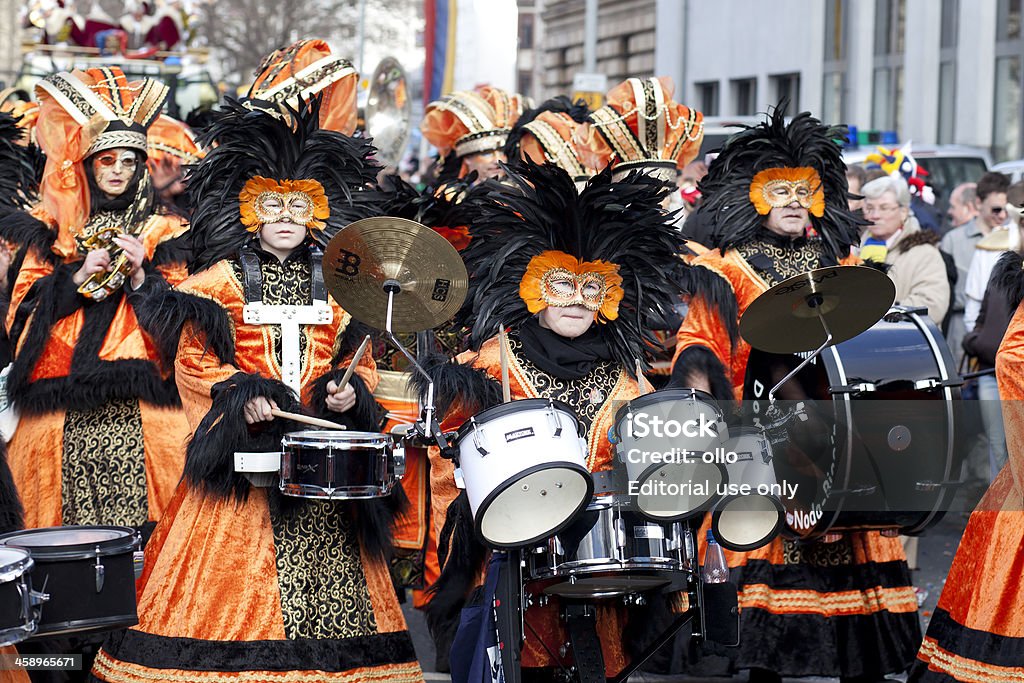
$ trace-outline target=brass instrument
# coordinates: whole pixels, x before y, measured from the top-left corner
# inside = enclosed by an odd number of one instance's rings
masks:
[[[148,173],[143,173],[134,201],[127,211],[126,219],[119,229],[113,226],[99,230],[81,242],[81,246],[90,251],[97,249],[106,249],[110,255],[111,263],[107,271],[91,274],[88,278],[77,290],[80,294],[98,302],[105,299],[123,285],[131,275],[129,262],[125,253],[113,240],[116,236],[123,235],[140,236],[150,217],[153,198]]]
[[[387,166],[396,166],[401,159],[409,136],[412,103],[409,94],[405,71],[396,59],[387,56],[378,64],[365,90],[361,88],[358,96],[357,127],[373,139],[380,161]]]

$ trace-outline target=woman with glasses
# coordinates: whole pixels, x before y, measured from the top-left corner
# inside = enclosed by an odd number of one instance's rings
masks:
[[[896,303],[905,306],[927,307],[928,315],[940,325],[949,306],[951,290],[944,260],[937,247],[939,236],[932,232],[922,230],[910,207],[911,198],[906,182],[899,178],[883,177],[867,183],[862,189],[864,218],[870,223],[862,239],[860,255],[863,260],[888,264],[887,273],[896,286]]]
[[[15,352],[6,387],[21,417],[9,446],[10,465],[25,511],[26,528],[66,525],[116,525],[149,530],[160,517],[182,473],[188,427],[168,365],[161,363],[153,339],[141,329],[135,310],[155,289],[180,280],[185,272],[180,245],[187,226],[179,217],[157,213],[146,168],[147,128],[160,112],[168,88],[157,81],[129,82],[118,68],[96,68],[83,72],[54,74],[36,87],[40,106],[35,136],[47,158],[35,209],[8,215],[0,224],[0,236],[19,246],[11,268],[11,303],[5,323]]]

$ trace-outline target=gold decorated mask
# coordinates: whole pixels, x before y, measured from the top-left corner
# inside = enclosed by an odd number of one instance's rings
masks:
[[[286,221],[305,226],[308,230],[322,230],[325,226],[324,220],[330,216],[329,204],[322,186],[317,180],[275,180],[256,176],[247,181],[239,195],[241,221],[248,231],[256,233],[262,225]]]
[[[555,307],[582,306],[593,312],[600,312],[600,319],[613,320],[617,317],[619,304],[624,294],[621,285],[622,279],[615,264],[602,261],[584,262],[562,251],[546,251],[532,258],[520,282],[520,295],[531,313],[537,313],[549,306]]]
[[[820,217],[824,214],[825,201],[820,178],[816,170],[808,167],[781,167],[763,170],[755,175],[750,185],[749,198],[760,215],[766,215],[774,208],[783,208],[796,202],[816,217]]]

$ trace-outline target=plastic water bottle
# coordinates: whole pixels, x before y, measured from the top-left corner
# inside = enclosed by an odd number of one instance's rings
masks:
[[[707,544],[704,562],[701,571],[701,578],[706,583],[726,583],[729,579],[729,570],[722,547],[718,544],[713,535],[713,532],[709,529],[707,532]]]

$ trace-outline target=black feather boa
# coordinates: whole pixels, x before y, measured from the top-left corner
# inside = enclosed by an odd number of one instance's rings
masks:
[[[235,364],[235,348],[231,322],[226,310],[214,300],[180,291],[167,289],[154,283],[150,292],[133,305],[141,327],[152,337],[165,364],[173,365],[179,342],[185,324],[191,322],[197,329],[205,334],[207,347],[224,363]]]
[[[1001,256],[993,270],[989,284],[999,288],[1006,300],[1010,311],[1015,311],[1024,297],[1024,256],[1014,251],[1008,251]]]
[[[502,402],[500,384],[493,379],[483,370],[460,364],[441,354],[431,354],[419,360],[421,366],[434,381],[434,403],[439,420],[443,421],[444,416],[454,408],[465,414],[476,414]],[[421,402],[425,402],[427,396],[428,382],[420,373],[410,373],[409,383],[417,393]]]

